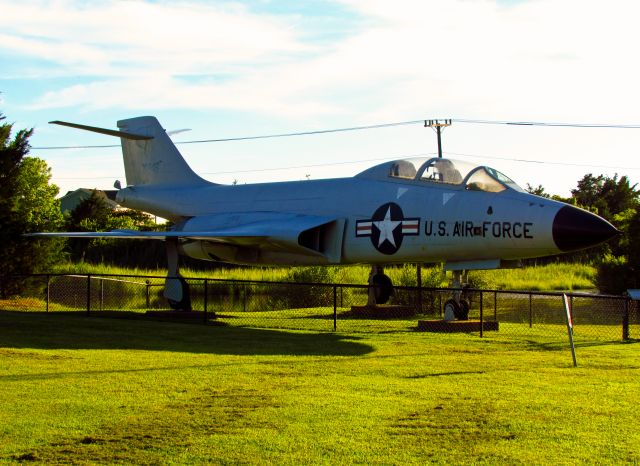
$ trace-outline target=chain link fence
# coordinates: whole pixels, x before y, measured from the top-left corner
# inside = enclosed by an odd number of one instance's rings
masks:
[[[82,312],[93,315],[129,317],[141,317],[148,313],[157,318],[174,318],[196,319],[221,325],[315,331],[374,332],[404,332],[417,330],[420,322],[442,321],[444,304],[453,296],[455,289],[397,287],[388,305],[367,307],[369,288],[365,285],[272,282],[210,279],[186,279],[190,289],[193,312],[168,312],[169,306],[163,295],[165,277],[153,276],[67,275],[46,274],[24,277],[3,277],[0,281],[0,292],[3,298],[8,291],[20,290],[20,298],[4,299],[0,310],[59,312]],[[476,332],[482,336],[488,334],[548,337],[552,340],[566,337],[566,317],[561,293],[465,289],[461,296],[469,305],[469,321],[481,323]],[[566,293],[570,298],[576,342],[640,339],[640,318],[637,302],[622,296],[610,296],[582,293]]]

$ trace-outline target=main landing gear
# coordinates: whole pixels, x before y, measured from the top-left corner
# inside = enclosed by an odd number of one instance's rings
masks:
[[[467,278],[468,271],[454,270],[452,282],[450,286],[455,290],[453,293],[453,298],[446,301],[444,305],[444,321],[461,320],[468,320],[469,308],[469,303],[466,297],[466,288],[468,288]]]
[[[165,281],[164,296],[168,301],[171,308],[175,310],[190,311],[192,310],[189,285],[185,279],[180,274],[178,268],[178,238],[167,238],[166,245],[168,264],[168,274]]]
[[[391,279],[385,274],[382,266],[373,265],[371,270],[368,283],[369,285],[368,306],[373,306],[387,303],[389,299],[394,293],[393,285]]]

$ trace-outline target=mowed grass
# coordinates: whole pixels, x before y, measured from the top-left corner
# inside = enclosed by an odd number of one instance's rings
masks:
[[[78,464],[103,463],[142,464],[289,464],[312,463],[343,464],[508,463],[615,464],[640,462],[640,433],[637,427],[640,410],[640,346],[636,344],[585,344],[578,347],[579,368],[573,368],[565,338],[536,334],[534,329],[516,336],[494,331],[482,339],[475,335],[445,335],[400,331],[381,334],[284,331],[91,317],[71,314],[44,314],[1,311],[0,324],[0,463]]]

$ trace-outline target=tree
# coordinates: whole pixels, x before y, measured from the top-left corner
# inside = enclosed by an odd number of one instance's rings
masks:
[[[105,263],[122,266],[130,266],[163,267],[166,263],[166,254],[163,242],[104,238],[93,239],[72,239],[68,242],[72,261],[84,261],[94,263]],[[149,214],[134,209],[115,210],[107,204],[105,195],[101,191],[93,190],[90,197],[79,203],[67,216],[66,229],[70,231],[108,231],[118,229],[141,230],[153,230],[158,228]]]
[[[622,212],[628,209],[638,207],[640,192],[636,190],[636,185],[631,185],[629,180],[626,176],[622,176],[619,180],[616,173],[613,178],[602,175],[596,177],[591,174],[587,174],[577,183],[577,188],[571,191],[573,199],[575,198],[577,205],[586,208],[611,221],[613,220],[613,216]]]
[[[6,118],[0,114],[0,226],[0,239],[2,246],[0,250],[0,263],[3,275],[28,274],[47,271],[52,264],[61,259],[62,242],[57,240],[25,238],[24,234],[43,230],[56,231],[62,226],[62,216],[59,203],[55,198],[59,189],[50,183],[51,173],[49,168],[43,160],[27,156],[29,149],[28,140],[34,130],[19,130],[12,139],[12,124],[2,123]],[[3,288],[3,293],[19,293],[25,282],[13,282],[12,289]]]
[[[638,288],[640,284],[640,210],[634,209],[629,209],[617,215],[617,225],[623,234],[613,254],[607,254],[598,263],[597,285],[601,292],[620,294],[630,288]]]
[[[638,287],[640,285],[640,281],[638,276],[640,273],[640,210],[636,210],[633,216],[630,218],[626,232],[626,235],[628,239],[628,247],[627,254],[629,263],[633,270],[635,280],[634,287]]]
[[[625,234],[597,248],[575,253],[569,255],[575,260],[589,260],[599,262],[608,256],[618,257],[627,256],[629,241],[637,241],[625,235],[630,220],[640,205],[640,193],[636,188],[636,184],[632,185],[626,176],[619,177],[616,173],[613,177],[602,175],[586,174],[577,184],[577,188],[571,191],[574,205],[584,208],[601,216],[609,221]],[[615,267],[620,267],[620,261],[616,261]]]
[[[107,227],[112,211],[111,207],[107,204],[105,195],[97,190],[92,190],[90,197],[80,202],[69,214],[66,220],[66,228],[70,231],[104,231]]]
[[[534,187],[528,183],[527,182],[526,190],[528,193],[536,195],[547,198],[548,198],[552,197],[545,191],[544,187],[540,184],[536,187]]]
[[[16,181],[18,202],[16,208],[19,217],[24,219],[28,227],[28,232],[45,231],[55,231],[63,225],[63,216],[60,209],[60,202],[56,198],[59,192],[58,186],[50,184],[51,171],[44,160],[33,157],[24,157]]]

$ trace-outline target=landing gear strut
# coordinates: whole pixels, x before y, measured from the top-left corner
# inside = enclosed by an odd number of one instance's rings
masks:
[[[454,270],[453,273],[453,279],[450,287],[456,290],[453,293],[453,298],[446,301],[444,305],[444,320],[449,321],[456,320],[468,320],[469,308],[469,302],[465,299],[465,290],[468,286],[467,281],[468,271]]]
[[[165,281],[164,296],[168,301],[171,308],[175,310],[190,311],[192,310],[189,285],[185,279],[180,274],[178,268],[178,242],[177,238],[167,238],[166,245],[168,264],[168,274]]]
[[[385,304],[394,293],[393,285],[391,279],[386,275],[384,273],[383,267],[374,265],[371,270],[369,277],[369,285],[368,306],[374,306],[378,304]]]

